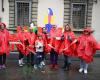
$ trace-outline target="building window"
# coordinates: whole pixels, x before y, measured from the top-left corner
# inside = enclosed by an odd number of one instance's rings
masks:
[[[16,7],[15,11],[16,9],[15,13],[16,17],[15,15],[16,21],[15,22],[17,27],[17,25],[24,26],[28,26],[30,22],[31,18],[31,6],[30,1],[16,1],[16,4],[15,9]]]
[[[73,25],[75,29],[81,29],[85,27],[86,23],[86,4],[84,3],[72,3],[71,12],[71,22]]]

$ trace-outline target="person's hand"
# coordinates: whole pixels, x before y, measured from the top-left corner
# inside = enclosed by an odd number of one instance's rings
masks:
[[[49,53],[46,53],[50,55],[50,51]]]
[[[68,48],[67,46],[64,50],[63,48],[63,51],[67,50]]]

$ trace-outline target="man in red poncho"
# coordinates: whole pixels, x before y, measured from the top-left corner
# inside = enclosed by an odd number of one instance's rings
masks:
[[[65,70],[69,70],[71,62],[70,56],[71,57],[75,55],[74,52],[75,54],[75,44],[73,42],[75,41],[76,37],[74,33],[71,29],[70,25],[68,23],[66,26],[65,24],[63,35],[62,39],[63,37],[63,42],[59,50],[60,53],[63,53],[64,57],[64,64],[63,69]]]
[[[48,49],[48,45],[50,41],[49,33],[47,33],[47,31],[46,27],[43,27],[42,30],[42,35],[45,42],[45,48],[44,53],[48,54],[46,53],[50,52]]]
[[[85,71],[84,72],[86,75],[88,73],[87,68],[88,68],[88,64],[92,62],[93,60],[93,55],[95,54],[96,50],[100,50],[100,46],[94,38],[91,33],[93,32],[90,27],[88,27],[84,29],[83,33],[78,39],[78,46],[77,50],[78,56],[81,60],[80,63],[80,67],[79,72]]]
[[[7,29],[6,30],[6,25],[4,23],[0,23],[0,69],[6,68],[5,63],[6,65],[6,55],[8,55],[10,50],[9,47],[9,33]]]
[[[62,29],[56,27],[58,26],[54,25],[53,26],[50,33],[50,40],[51,38],[49,45],[51,47],[50,56],[50,61],[51,63],[50,68],[53,69],[58,69],[58,65],[57,60],[58,62],[59,49],[61,45],[61,41]]]

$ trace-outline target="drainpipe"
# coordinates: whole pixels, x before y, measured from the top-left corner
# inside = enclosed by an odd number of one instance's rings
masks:
[[[2,0],[2,12],[4,12],[4,0]]]

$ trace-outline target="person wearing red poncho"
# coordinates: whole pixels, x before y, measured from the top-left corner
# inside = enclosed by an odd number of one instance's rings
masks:
[[[48,45],[50,41],[49,33],[47,33],[47,31],[46,27],[43,27],[42,30],[42,35],[45,42],[45,46],[46,44],[44,52],[46,54],[50,52],[48,49]]]
[[[24,54],[23,53],[23,45],[19,44],[16,44],[17,49],[19,53],[19,66],[23,66],[24,62],[23,61]],[[23,43],[23,38],[22,27],[21,26],[17,26],[17,31],[16,35],[17,37],[17,41]]]
[[[57,26],[55,25],[53,25],[51,30],[50,33],[50,40],[51,38],[49,45],[50,48],[51,46],[50,57],[50,68],[53,69],[58,69],[58,61],[59,49],[61,45],[61,42],[62,30],[61,28],[57,28]]]
[[[30,31],[29,40],[29,45],[28,49],[30,53],[30,58],[31,66],[34,66],[34,60],[35,48],[35,43],[37,36],[33,31],[33,29],[34,28],[30,27]]]
[[[6,55],[8,55],[10,51],[9,44],[9,32],[6,28],[6,25],[4,23],[0,23],[0,69],[6,68]]]
[[[68,24],[66,25],[65,25],[63,34],[62,38],[63,42],[59,50],[61,54],[62,52],[64,56],[64,66],[62,67],[64,71],[65,70],[69,70],[71,63],[71,57],[74,56],[74,52],[75,54],[74,49],[75,51],[74,45],[76,44],[72,43],[75,41],[76,37],[74,33],[71,29],[70,25]]]
[[[79,72],[83,72],[82,71],[86,74],[88,73],[87,68],[88,70],[88,64],[92,62],[93,60],[93,55],[95,54],[96,50],[100,50],[100,46],[95,39],[91,33],[94,31],[89,27],[88,27],[84,29],[83,33],[78,39],[78,46],[77,50],[78,56],[80,59],[80,67]]]
[[[29,52],[30,54],[29,46],[30,42],[29,44],[30,36],[30,35],[29,31],[28,26],[24,26],[23,29],[23,35],[22,33],[23,37],[23,44],[25,48],[23,54],[24,52],[24,54],[27,58],[27,65],[30,65],[30,56]]]

